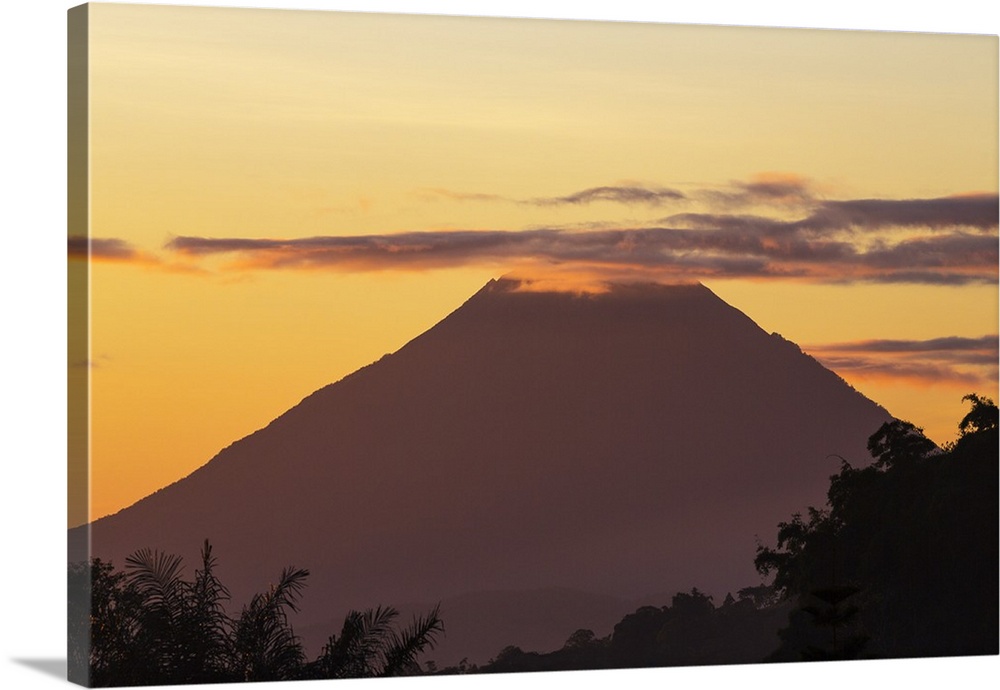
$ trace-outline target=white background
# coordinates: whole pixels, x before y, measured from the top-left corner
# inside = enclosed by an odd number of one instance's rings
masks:
[[[65,377],[65,11],[75,3],[55,0],[7,0],[0,23],[3,79],[0,83],[0,175],[0,281],[0,439],[2,527],[0,609],[0,688],[24,689],[58,687],[65,683]],[[740,1],[702,0],[676,4],[622,0],[600,2],[551,0],[364,2],[253,0],[231,2],[206,0],[187,4],[621,20],[998,34],[997,11],[989,1],[955,0],[930,4],[904,0],[842,0],[820,4],[772,0]],[[602,688],[613,684],[641,687],[737,686],[742,689],[873,687],[904,684],[915,688],[998,687],[1000,660],[996,656],[964,659],[673,669],[383,681],[339,681],[337,688],[454,688],[547,687],[567,683],[580,688]],[[262,688],[289,687],[273,683],[254,686]]]

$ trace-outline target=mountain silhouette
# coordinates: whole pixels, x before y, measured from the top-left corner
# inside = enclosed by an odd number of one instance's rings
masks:
[[[532,291],[516,280],[492,280],[462,306],[399,350],[312,394],[265,427],[227,447],[194,473],[124,510],[71,533],[71,545],[90,530],[90,553],[122,566],[126,555],[143,546],[179,554],[192,563],[205,537],[211,540],[236,606],[275,579],[285,564],[309,568],[312,573],[295,629],[324,631],[304,639],[311,652],[317,652],[347,608],[448,600],[475,592],[570,590],[626,599],[696,587],[717,596],[760,581],[752,566],[757,539],[771,542],[778,522],[810,505],[823,505],[829,476],[840,467],[836,454],[857,464],[866,461],[866,438],[891,416],[790,342],[763,329],[701,285],[615,285],[599,294]],[[468,642],[448,639],[449,663],[476,649],[472,631]],[[574,629],[552,631],[551,638],[565,640]],[[484,629],[507,625],[498,619],[481,621]],[[490,604],[491,616],[503,617],[503,607]]]

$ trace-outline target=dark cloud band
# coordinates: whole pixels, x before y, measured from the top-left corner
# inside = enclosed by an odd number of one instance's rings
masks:
[[[997,334],[973,338],[953,336],[922,340],[873,340],[817,345],[809,348],[829,352],[874,352],[897,353],[957,352],[978,351],[997,352],[1000,344]]]
[[[973,195],[924,199],[891,200],[879,199],[867,199],[823,202],[810,217],[796,224],[799,228],[822,230],[847,227],[860,228],[913,227],[946,228],[958,226],[987,230],[998,226],[998,195]]]
[[[921,340],[868,340],[811,345],[803,348],[827,366],[843,375],[916,381],[926,383],[958,383],[977,385],[996,380],[998,365],[998,335],[994,334],[975,338],[952,336]]]
[[[920,361],[914,362],[872,358],[853,358],[816,356],[824,365],[844,376],[875,377],[908,381],[918,381],[924,383],[959,383],[969,385],[979,385],[996,377],[990,375],[984,376],[974,372],[963,371],[941,363]]]
[[[477,263],[532,261],[661,270],[675,274],[685,272],[693,277],[793,277],[834,282],[909,282],[935,284],[956,284],[996,282],[998,253],[996,237],[958,232],[890,244],[880,243],[866,250],[840,239],[804,237],[798,233],[743,232],[733,227],[709,229],[655,227],[578,232],[549,228],[521,231],[457,231],[415,232],[390,235],[341,236],[277,239],[175,237],[166,248],[189,255],[237,254],[247,268],[328,268],[344,270],[421,269]]]
[[[670,223],[677,223],[696,228],[710,228],[761,236],[820,235],[832,232],[850,232],[880,230],[891,228],[926,228],[934,230],[964,228],[987,231],[998,227],[998,195],[971,195],[959,197],[947,197],[928,199],[893,200],[872,199],[819,202],[807,217],[799,220],[785,221],[761,216],[705,213],[688,213],[669,216],[661,220]]]
[[[94,238],[78,235],[68,237],[68,253],[71,258],[87,258],[117,260],[127,260],[136,258],[138,254],[134,248],[126,241],[114,238]]]

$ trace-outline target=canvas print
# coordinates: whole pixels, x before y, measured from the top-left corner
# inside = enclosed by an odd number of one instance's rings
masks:
[[[69,11],[69,673],[80,685],[115,686],[981,655],[998,654],[998,194],[997,37],[111,4],[94,3]]]

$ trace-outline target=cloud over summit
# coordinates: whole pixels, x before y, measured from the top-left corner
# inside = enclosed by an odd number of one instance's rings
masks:
[[[824,282],[903,282],[933,284],[991,283],[996,281],[998,258],[996,195],[907,200],[856,200],[824,202],[802,220],[784,220],[752,215],[686,213],[669,216],[653,227],[625,227],[584,231],[557,227],[514,230],[415,231],[395,234],[326,236],[282,239],[175,237],[165,248],[192,258],[226,254],[235,260],[234,267],[245,269],[418,270],[475,264],[515,267],[527,263],[571,265],[598,270],[634,270],[666,278],[747,277],[797,279]]]
[[[640,205],[652,209],[674,201],[700,209],[622,224],[595,218],[572,225],[544,224],[526,229],[417,230],[395,233],[345,234],[279,238],[176,236],[163,247],[174,259],[158,261],[163,265],[198,267],[210,262],[215,271],[293,269],[342,271],[423,270],[472,265],[490,265],[505,271],[541,266],[619,276],[633,272],[645,279],[759,278],[835,283],[909,283],[934,285],[995,284],[998,273],[998,195],[982,193],[915,199],[819,199],[813,181],[792,173],[763,173],[718,189],[679,190],[651,184],[629,183],[590,187],[564,195],[518,198],[492,193],[470,193],[427,187],[416,192],[424,200],[513,204],[533,207],[544,216],[545,209],[592,205]],[[151,263],[152,257],[117,238],[90,239],[89,250],[93,258]],[[70,255],[84,255],[86,238],[70,238]],[[732,212],[734,206],[753,206],[752,213]]]

